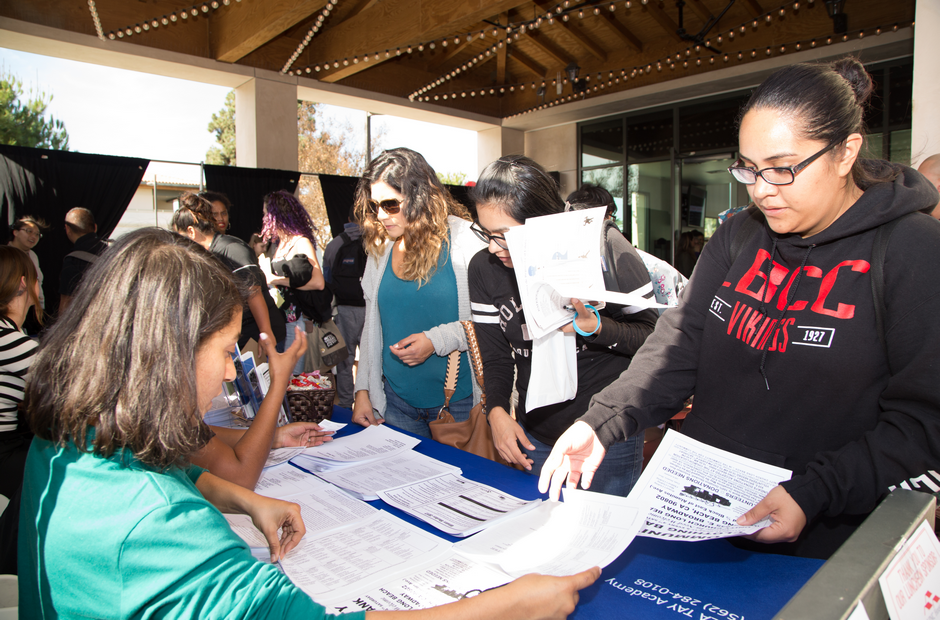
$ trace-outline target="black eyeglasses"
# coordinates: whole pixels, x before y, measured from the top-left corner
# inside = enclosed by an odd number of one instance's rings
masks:
[[[369,199],[367,202],[369,209],[373,215],[377,215],[380,207],[383,210],[389,215],[394,215],[399,213],[401,209],[402,200],[394,199],[388,199],[379,202]]]
[[[483,229],[476,221],[471,224],[471,230],[483,241],[488,244],[492,241],[496,243],[497,246],[505,250],[509,249],[506,243],[505,237],[502,235],[493,235]]]
[[[741,159],[727,169],[737,181],[747,185],[755,184],[758,176],[771,185],[788,185],[793,183],[797,174],[821,156],[842,142],[838,141],[830,144],[823,149],[802,162],[793,166],[785,167],[770,167],[759,170],[741,165]]]

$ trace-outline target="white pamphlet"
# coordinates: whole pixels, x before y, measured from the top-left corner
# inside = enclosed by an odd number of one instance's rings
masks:
[[[735,520],[761,501],[778,483],[790,479],[792,473],[788,470],[736,455],[705,444],[669,429],[629,496],[638,505],[649,511],[640,536],[690,541],[739,536],[753,533],[771,524],[769,518],[751,526],[739,526]]]
[[[513,518],[536,507],[542,500],[525,501],[494,488],[472,481],[451,473],[446,473],[430,479],[381,491],[377,494],[385,502],[452,535],[461,537],[468,536],[509,518]]]
[[[410,450],[419,443],[419,439],[394,430],[385,425],[369,427],[359,432],[313,447],[308,448],[301,454],[293,458],[292,462],[309,471],[326,471],[358,462],[364,462],[399,454]]]
[[[380,491],[438,476],[444,473],[454,473],[459,475],[462,471],[457,467],[437,460],[412,450],[407,452],[382,459],[327,472],[317,472],[317,476],[330,483],[342,488],[354,496],[367,501],[378,500]]]
[[[514,578],[533,572],[559,576],[572,575],[595,566],[604,567],[614,561],[633,540],[643,523],[642,512],[627,498],[564,488],[564,503],[545,502],[523,516],[503,522],[455,545],[458,552],[473,559],[496,565]]]
[[[923,521],[906,542],[879,578],[879,582],[891,620],[935,620],[940,617],[940,571],[937,566],[940,559],[940,544],[935,533],[926,521]]]

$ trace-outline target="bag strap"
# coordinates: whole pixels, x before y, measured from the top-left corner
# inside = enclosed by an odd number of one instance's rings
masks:
[[[477,382],[481,389],[481,403],[485,412],[486,406],[482,358],[475,332],[473,321],[460,321],[465,332],[468,345],[468,351],[472,369],[476,378]]]
[[[460,352],[455,350],[450,353],[448,357],[444,388],[445,400],[441,410],[449,409],[449,403],[455,391],[459,373]]]

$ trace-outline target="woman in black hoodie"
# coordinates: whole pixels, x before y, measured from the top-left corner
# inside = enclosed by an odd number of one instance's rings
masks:
[[[670,418],[694,392],[696,405],[683,426],[683,433],[721,449],[792,470],[794,474],[738,521],[750,525],[769,515],[774,523],[751,537],[774,546],[767,550],[824,558],[832,554],[894,484],[937,467],[940,454],[940,391],[936,387],[936,358],[940,345],[940,222],[920,213],[938,202],[937,190],[911,168],[858,158],[863,142],[863,108],[872,90],[871,78],[854,58],[827,65],[792,65],[773,74],[754,93],[740,116],[739,159],[729,171],[747,187],[755,206],[722,224],[701,255],[694,280],[685,290],[680,307],[664,315],[624,376],[594,397],[589,411],[560,438],[542,472],[539,489],[557,491],[567,475],[570,483],[588,482],[608,447]],[[883,257],[875,257],[876,239],[888,239]]]

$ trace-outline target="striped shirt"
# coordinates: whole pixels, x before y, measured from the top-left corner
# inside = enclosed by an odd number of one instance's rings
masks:
[[[9,318],[0,316],[0,432],[14,431],[17,427],[17,407],[24,397],[26,375],[38,345],[36,341],[25,335]]]

